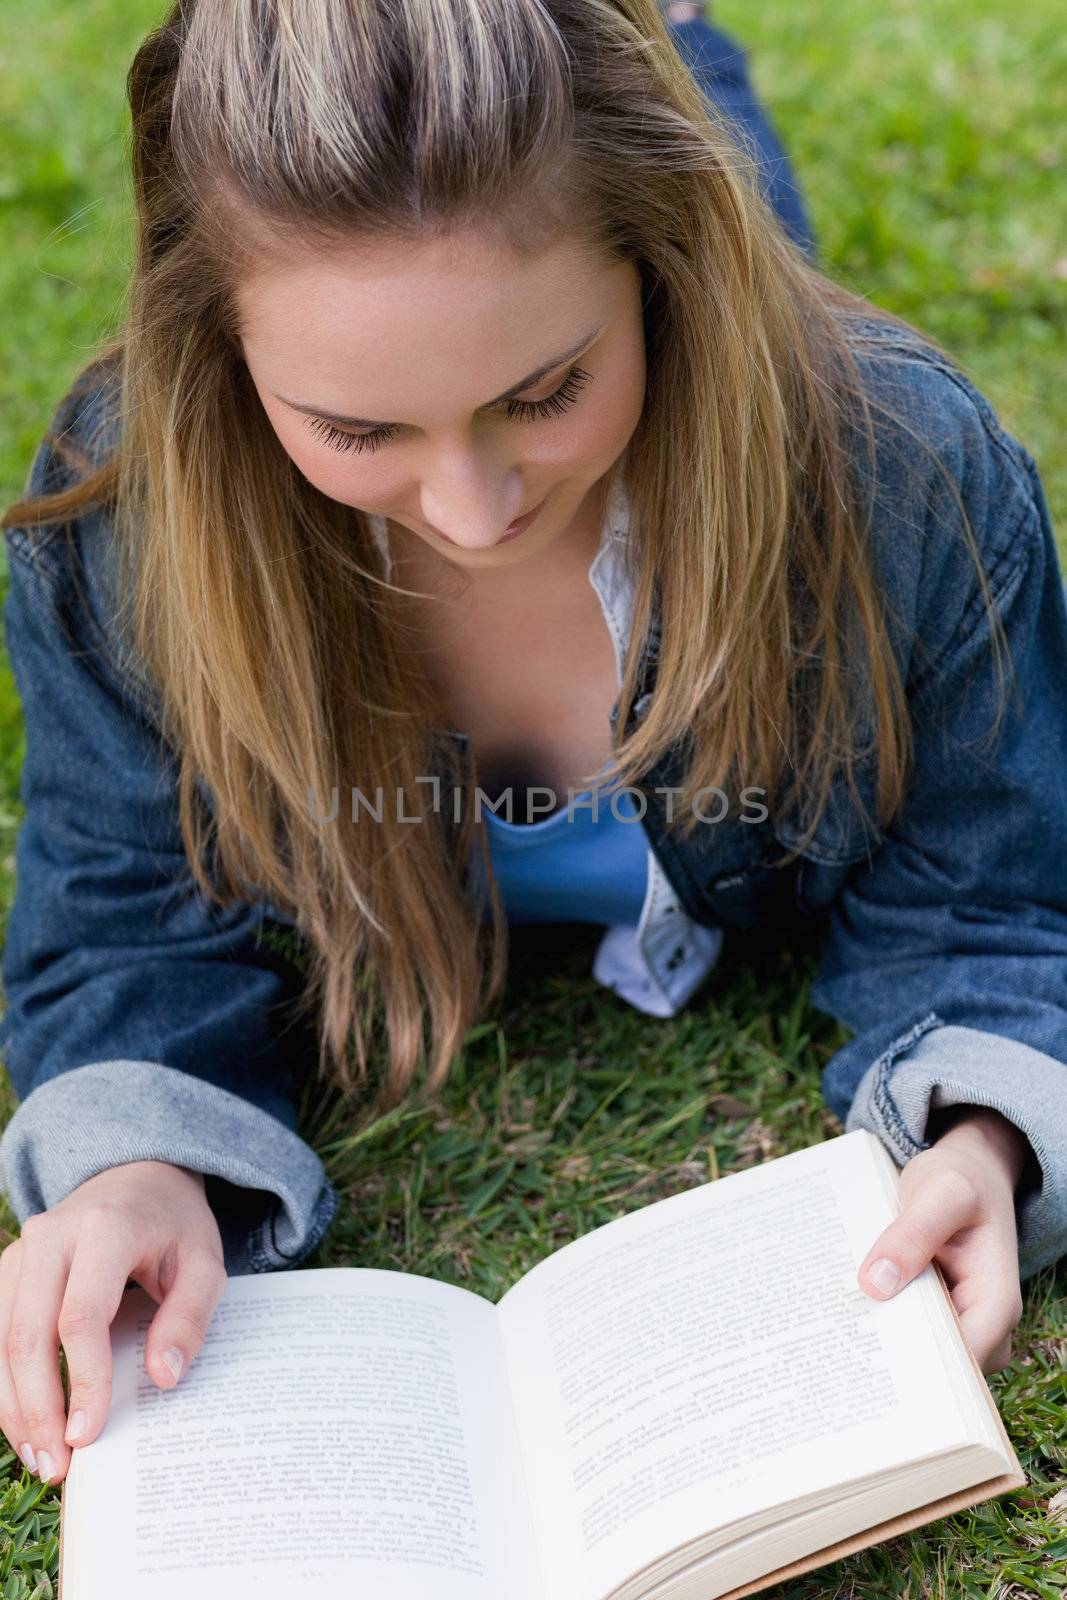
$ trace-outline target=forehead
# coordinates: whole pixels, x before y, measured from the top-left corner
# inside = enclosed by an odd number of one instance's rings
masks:
[[[362,317],[369,328],[398,319],[435,328],[443,315],[469,325],[480,321],[490,333],[495,319],[512,318],[525,307],[527,320],[541,315],[546,302],[580,307],[593,294],[602,293],[611,268],[586,245],[571,239],[555,242],[534,253],[519,255],[503,243],[483,234],[467,233],[421,243],[394,241],[354,244],[324,251],[290,252],[278,260],[267,258],[239,281],[234,290],[243,338],[257,342],[295,320],[305,325]]]
[[[587,246],[569,239],[523,255],[484,235],[466,234],[419,244],[392,242],[291,255],[284,261],[268,261],[240,284],[238,306],[245,353],[258,379],[278,391],[293,393],[326,409],[363,416],[404,417],[429,399],[427,384],[469,389],[475,403],[506,388],[552,353],[573,344],[593,325],[610,317],[621,285],[613,280],[612,266]]]

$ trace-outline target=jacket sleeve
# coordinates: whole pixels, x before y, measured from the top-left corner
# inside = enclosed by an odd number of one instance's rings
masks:
[[[262,905],[211,909],[196,891],[180,838],[174,763],[144,707],[91,639],[86,602],[62,531],[33,534],[13,528],[6,536],[9,579],[2,621],[26,725],[21,794],[25,814],[16,840],[16,890],[1,963],[6,1009],[0,1021],[0,1049],[20,1104],[0,1139],[0,1175],[18,1221],[55,1205],[87,1178],[111,1166],[137,1160],[165,1161],[204,1172],[231,1274],[291,1267],[306,1257],[326,1232],[338,1204],[321,1162],[296,1131],[295,1087],[313,1045],[306,1025],[286,1015],[300,983],[293,959],[268,945]],[[43,448],[30,475],[34,493],[55,466]],[[91,516],[78,519],[77,532],[102,528]]]
[[[905,804],[872,856],[852,867],[828,914],[829,935],[811,993],[813,1001],[856,1032],[827,1065],[823,1080],[826,1099],[848,1129],[868,1128],[902,1165],[925,1147],[928,1120],[940,1108],[963,1103],[995,1108],[1025,1134],[1031,1150],[1015,1196],[1022,1279],[1067,1253],[1067,615],[1063,579],[1041,484],[1030,456],[998,427],[984,399],[959,379],[944,379],[953,437],[944,458],[978,542],[1015,673],[999,739],[985,743],[997,697],[991,635],[973,562],[958,543],[942,536],[952,517],[951,497],[931,494],[924,537],[927,554],[914,608],[923,649],[913,657],[908,686],[915,736],[915,762]]]

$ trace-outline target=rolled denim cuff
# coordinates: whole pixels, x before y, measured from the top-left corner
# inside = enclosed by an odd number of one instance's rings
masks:
[[[21,1103],[0,1138],[0,1178],[20,1225],[31,1215],[52,1208],[84,1181],[107,1168],[133,1161],[158,1160],[205,1173],[205,1191],[219,1224],[227,1274],[234,1276],[293,1267],[306,1258],[325,1235],[339,1202],[317,1154],[278,1118],[225,1089],[157,1062],[113,1059],[84,1065],[42,1083]]]
[[[968,1104],[995,1109],[1016,1126],[1029,1140],[1040,1171],[1040,1184],[1019,1183],[1015,1195],[1021,1281],[1067,1254],[1067,1064],[1033,1047],[988,1031],[946,1024],[933,1011],[884,1051],[861,1078],[845,1121],[846,1133],[864,1127],[877,1136],[900,1166],[929,1146],[925,1136],[931,1112],[946,1106]]]

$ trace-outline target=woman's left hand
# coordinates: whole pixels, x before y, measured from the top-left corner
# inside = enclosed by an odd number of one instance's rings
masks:
[[[984,1374],[1003,1368],[1011,1359],[1011,1338],[1022,1314],[1014,1191],[1030,1151],[1029,1140],[1001,1114],[982,1106],[950,1107],[951,1123],[932,1145],[907,1162],[900,1173],[901,1215],[879,1236],[858,1270],[859,1285],[874,1299],[887,1300],[935,1259],[943,1273],[968,1343]],[[901,1274],[895,1283],[871,1275],[871,1269],[884,1260]]]

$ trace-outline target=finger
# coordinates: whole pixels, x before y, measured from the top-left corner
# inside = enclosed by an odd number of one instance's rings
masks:
[[[1010,1361],[1010,1336],[1022,1318],[1023,1306],[1014,1205],[1009,1201],[995,1210],[984,1225],[966,1230],[961,1239],[950,1246],[957,1263],[957,1280],[950,1293],[966,1340],[983,1372]]]
[[[124,1228],[113,1226],[110,1218],[107,1226],[86,1227],[79,1236],[58,1317],[58,1333],[66,1354],[70,1386],[65,1429],[65,1443],[79,1448],[94,1441],[105,1423],[112,1399],[112,1353],[110,1329],[124,1293],[133,1258],[133,1242]]]
[[[975,1356],[984,1375],[1000,1370],[1009,1365],[1013,1357],[1011,1336],[1007,1335],[1001,1342],[999,1346],[984,1357]]]
[[[66,1471],[70,1452],[64,1441],[65,1405],[58,1361],[58,1318],[72,1250],[66,1229],[45,1212],[29,1217],[22,1228],[18,1278],[8,1334],[8,1356],[27,1441],[31,1444],[39,1477],[45,1482],[57,1481]]]
[[[145,1369],[151,1379],[161,1388],[173,1388],[199,1352],[218,1301],[225,1289],[228,1279],[222,1262],[218,1257],[198,1246],[182,1250],[180,1245],[175,1276],[164,1296],[148,1330],[145,1343]]]
[[[11,1445],[30,1472],[36,1473],[36,1462],[31,1445],[27,1438],[7,1355],[8,1333],[19,1272],[18,1255],[19,1240],[14,1240],[0,1255],[0,1426]]]
[[[985,1270],[980,1279],[969,1277],[966,1284],[953,1297],[965,1339],[984,1373],[1008,1364],[1011,1358],[1011,1337],[1021,1317],[1022,1305],[1017,1270],[1013,1279],[999,1272]]]
[[[962,1228],[976,1220],[979,1197],[975,1184],[967,1175],[954,1168],[944,1167],[930,1172],[904,1196],[902,1212],[877,1239],[858,1270],[858,1279],[864,1291],[878,1299],[888,1299],[921,1272],[935,1256],[938,1250]]]

